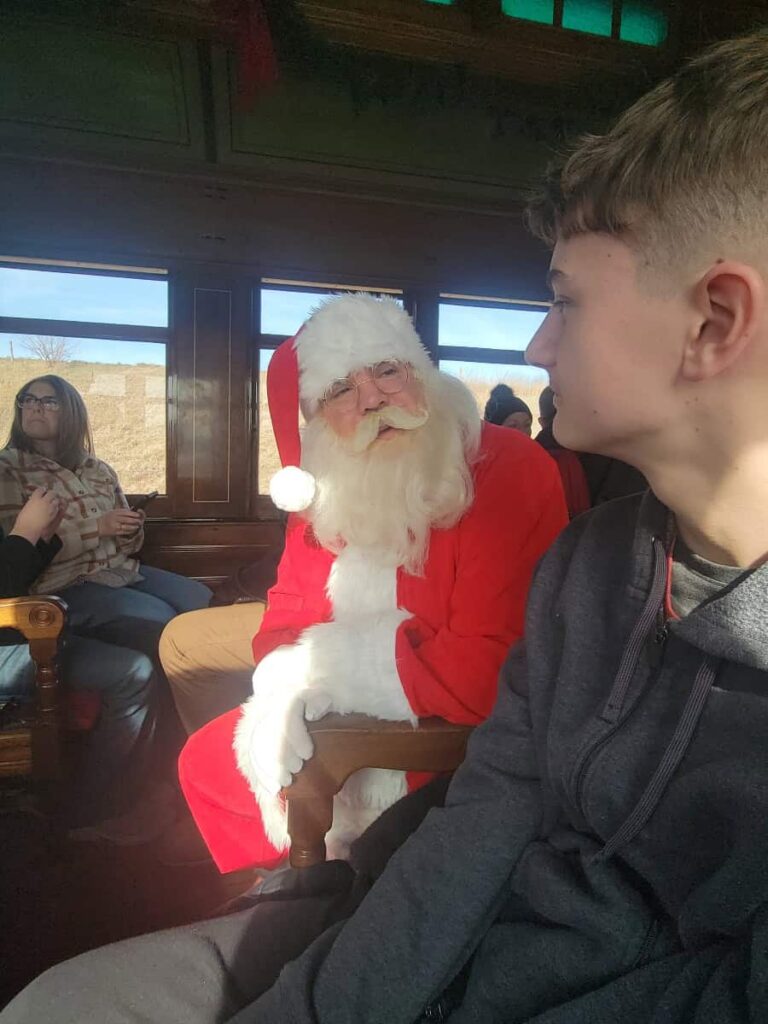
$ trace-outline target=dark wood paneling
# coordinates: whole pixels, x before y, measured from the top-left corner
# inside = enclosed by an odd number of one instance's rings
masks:
[[[406,192],[399,203],[349,196],[315,194],[229,183],[216,187],[209,181],[8,158],[0,163],[0,249],[3,254],[93,259],[170,266],[178,259],[238,263],[264,276],[356,283],[376,283],[398,287],[418,285],[456,293],[535,299],[545,298],[546,252],[524,231],[520,205],[510,197],[494,213],[477,208],[462,209],[408,202]],[[197,278],[201,286],[212,287],[210,281]]]
[[[282,544],[282,526],[278,521],[264,522],[235,521],[226,523],[198,522],[151,521],[147,524],[145,544],[140,557],[148,564],[199,579],[210,584],[215,584],[233,574],[240,566],[257,561],[269,548]]]
[[[0,59],[3,69],[3,88],[0,92],[0,120],[5,141],[54,149],[71,145],[119,155],[128,149],[136,155],[183,155],[188,158],[203,159],[201,100],[195,43],[92,28],[65,22],[0,20]]]
[[[194,381],[192,389],[192,504],[227,504],[230,500],[232,465],[230,439],[230,423],[232,400],[232,291],[223,289],[195,288],[193,300],[193,351]]]
[[[421,108],[409,100],[370,104],[362,113],[358,99],[345,81],[316,78],[303,64],[282,63],[279,82],[250,109],[244,110],[236,102],[234,57],[221,48],[214,51],[213,80],[215,91],[218,160],[225,165],[256,168],[282,167],[286,175],[311,182],[343,175],[360,190],[375,171],[395,182],[416,184],[437,194],[484,193],[501,197],[505,190],[526,185],[547,160],[544,143],[529,135],[499,130],[497,113],[479,105],[470,110],[467,103],[446,104],[440,109]]]
[[[253,351],[253,334],[250,311],[253,280],[245,271],[224,273],[218,268],[199,268],[174,275],[172,336],[174,340],[176,413],[174,513],[183,515],[227,517],[247,515],[250,510],[250,420],[250,404]]]

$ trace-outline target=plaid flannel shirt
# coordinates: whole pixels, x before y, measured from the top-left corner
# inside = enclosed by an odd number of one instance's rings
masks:
[[[138,561],[130,556],[141,548],[143,541],[143,528],[126,538],[98,536],[98,519],[113,508],[127,508],[128,504],[115,473],[107,464],[89,455],[74,470],[69,470],[52,460],[36,454],[8,448],[0,450],[0,525],[5,532],[9,532],[22,506],[37,487],[45,486],[64,501],[65,513],[57,532],[63,548],[30,589],[31,593],[57,593],[65,587],[83,579],[116,587],[140,580]]]

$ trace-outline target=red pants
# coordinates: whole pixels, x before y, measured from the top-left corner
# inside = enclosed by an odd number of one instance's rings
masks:
[[[238,770],[232,744],[235,727],[242,711],[238,708],[213,720],[191,736],[182,751],[179,761],[179,775],[182,789],[196,823],[220,871],[224,873],[251,867],[273,868],[285,857],[285,851],[277,851],[265,835],[257,802],[246,781]]]

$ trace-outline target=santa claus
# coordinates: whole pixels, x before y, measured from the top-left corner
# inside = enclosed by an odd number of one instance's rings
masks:
[[[285,550],[259,633],[254,640],[253,696],[242,708],[218,718],[190,738],[180,760],[180,778],[193,815],[221,871],[255,865],[271,868],[285,857],[288,843],[285,808],[280,793],[313,752],[306,723],[332,711],[414,722],[421,717],[438,716],[457,723],[478,723],[491,712],[498,672],[508,648],[522,633],[525,598],[534,565],[568,520],[558,473],[547,453],[521,434],[481,423],[475,400],[463,383],[435,369],[403,307],[393,300],[353,293],[331,299],[273,354],[268,375],[268,398],[283,468],[270,487],[274,502],[290,511]],[[367,768],[351,776],[335,800],[333,826],[326,839],[330,856],[344,856],[350,844],[380,813],[420,781],[394,771]],[[307,423],[299,437],[299,405]]]

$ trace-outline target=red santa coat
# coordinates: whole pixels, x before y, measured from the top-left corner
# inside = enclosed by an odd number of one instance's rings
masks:
[[[526,595],[535,564],[568,520],[560,478],[555,464],[542,449],[518,432],[483,424],[480,453],[473,470],[475,496],[471,507],[454,528],[433,530],[423,577],[392,569],[391,587],[385,576],[347,550],[336,557],[318,544],[307,521],[296,515],[290,518],[276,584],[268,596],[268,607],[253,645],[256,664],[280,647],[306,641],[321,623],[337,623],[343,640],[333,648],[334,679],[347,677],[351,683],[334,699],[333,710],[373,712],[370,701],[377,687],[396,689],[405,709],[403,714],[385,710],[380,717],[441,717],[456,723],[477,724],[489,714],[495,698],[498,670],[510,646],[522,636]],[[258,805],[232,754],[233,735],[241,713],[239,708],[204,727],[189,740],[180,759],[180,777],[190,808],[219,868],[226,872],[252,865],[271,866],[285,854],[268,840]],[[389,779],[368,821],[406,790]],[[373,633],[358,625],[368,611],[376,612]],[[413,775],[408,780],[410,789],[426,778]],[[349,643],[344,642],[344,629],[351,630]]]

